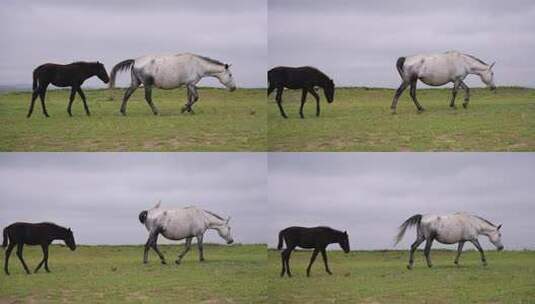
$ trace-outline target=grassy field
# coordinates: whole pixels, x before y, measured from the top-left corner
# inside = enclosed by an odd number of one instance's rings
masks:
[[[119,112],[123,90],[114,91],[115,101],[109,101],[110,92],[106,90],[85,90],[92,117],[86,117],[80,98],[77,96],[73,105],[73,118],[69,117],[66,111],[69,95],[69,90],[50,90],[47,94],[47,109],[51,117],[46,119],[42,114],[39,100],[30,119],[25,119],[31,97],[31,92],[13,92],[0,95],[0,120],[2,124],[2,131],[0,135],[0,151],[266,151],[267,129],[265,91],[257,89],[240,89],[232,93],[221,89],[199,88],[200,99],[194,106],[195,115],[179,113],[186,99],[185,89],[167,90],[153,90],[153,100],[160,112],[160,116],[154,116],[145,101],[143,89],[138,89],[129,101],[127,111],[128,116],[122,117]]]
[[[390,110],[394,89],[337,88],[334,102],[328,105],[321,91],[322,114],[319,118],[315,118],[315,102],[310,95],[305,108],[305,120],[300,119],[298,114],[301,92],[286,90],[282,100],[289,119],[283,120],[274,101],[274,93],[270,98],[268,110],[268,151],[531,151],[535,150],[535,89],[505,88],[500,87],[495,94],[486,89],[472,89],[470,105],[467,110],[462,107],[464,92],[458,95],[456,110],[449,107],[451,89],[419,89],[416,96],[427,111],[418,114],[407,90],[399,100],[397,115],[392,115]]]
[[[306,278],[306,270],[311,252],[297,252],[292,255],[291,263],[293,278],[280,278],[280,252],[270,250],[268,256],[269,265],[268,290],[272,303],[489,303],[535,303],[535,252],[530,251],[518,252],[504,252],[488,251],[487,256],[489,266],[484,267],[480,264],[479,253],[472,251],[465,252],[461,258],[459,267],[452,264],[455,256],[454,251],[432,250],[433,268],[427,268],[422,252],[416,253],[415,268],[409,272],[406,268],[408,257],[407,251],[372,252],[352,252],[347,255],[340,251],[328,253],[330,269],[334,274],[330,276],[324,272],[322,260],[318,258],[312,269],[311,277]]]
[[[162,252],[166,257],[168,264],[162,266],[152,249],[148,265],[142,264],[143,247],[139,246],[80,246],[73,252],[65,247],[53,246],[50,253],[49,266],[52,272],[47,274],[42,268],[38,274],[26,275],[15,253],[10,260],[10,268],[11,276],[0,275],[0,303],[193,303],[257,303],[266,301],[266,245],[221,246],[205,246],[205,263],[198,262],[197,249],[192,249],[179,266],[173,262],[182,246],[160,246]],[[41,258],[41,248],[27,246],[24,250],[25,259],[30,268],[35,268]]]

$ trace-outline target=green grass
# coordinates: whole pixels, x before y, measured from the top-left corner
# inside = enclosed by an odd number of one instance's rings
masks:
[[[0,135],[0,151],[265,151],[267,127],[265,90],[255,89],[240,89],[232,93],[222,89],[206,88],[199,89],[200,99],[194,106],[195,115],[179,113],[186,99],[185,89],[167,90],[153,90],[153,101],[160,112],[160,116],[154,116],[144,99],[144,91],[140,87],[129,100],[127,111],[128,116],[122,117],[119,112],[123,90],[115,90],[115,101],[109,101],[110,92],[106,90],[85,90],[92,116],[87,118],[78,95],[73,105],[73,118],[69,117],[66,111],[69,95],[69,90],[49,90],[47,94],[47,109],[51,117],[47,119],[42,114],[39,100],[37,100],[33,115],[30,119],[25,119],[32,93],[28,92],[13,92],[0,95],[0,120],[2,124],[2,131]]]
[[[499,87],[496,94],[486,89],[473,89],[470,103],[467,110],[462,107],[464,92],[458,94],[456,110],[449,107],[451,89],[419,89],[416,96],[427,111],[418,114],[407,90],[399,100],[397,115],[392,115],[390,110],[394,89],[337,88],[334,103],[327,104],[321,91],[322,114],[318,119],[315,115],[315,102],[310,95],[305,108],[305,120],[299,119],[299,112],[301,91],[286,90],[283,96],[284,107],[290,119],[283,120],[274,101],[274,93],[270,98],[268,110],[268,151],[531,151],[535,150],[535,90],[531,89]]]
[[[485,267],[481,265],[478,252],[468,251],[462,254],[459,267],[453,264],[455,252],[442,250],[432,250],[433,269],[427,268],[422,252],[417,252],[414,270],[406,270],[408,255],[406,251],[370,252],[352,252],[346,255],[342,252],[328,252],[329,266],[334,274],[330,276],[324,272],[323,263],[319,256],[312,269],[311,277],[306,278],[306,270],[311,252],[293,252],[291,260],[293,278],[280,278],[280,252],[270,250],[268,254],[269,270],[267,291],[273,303],[458,303],[535,303],[535,251],[505,252],[487,251],[487,258],[489,265]]]
[[[16,301],[32,303],[182,303],[258,303],[266,300],[266,245],[243,245],[227,246],[205,245],[205,262],[199,263],[197,250],[193,248],[178,266],[173,262],[183,246],[159,246],[169,263],[163,266],[152,249],[148,265],[142,264],[143,246],[80,246],[73,252],[65,247],[53,246],[50,253],[49,266],[52,272],[47,274],[43,269],[37,274],[26,275],[15,253],[10,260],[10,268],[11,276],[0,275],[0,303],[12,303]],[[25,259],[30,268],[35,268],[41,258],[41,247],[25,246],[24,251]]]

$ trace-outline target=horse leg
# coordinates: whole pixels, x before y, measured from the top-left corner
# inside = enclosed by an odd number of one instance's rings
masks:
[[[393,99],[391,107],[392,113],[392,114],[396,114],[396,110],[398,102],[399,99],[402,94],[409,84],[408,82],[404,81],[402,83],[396,91],[396,92]]]
[[[431,237],[427,240],[425,247],[424,252],[426,259],[428,267],[431,268],[432,266],[432,264],[430,256],[431,247],[434,239],[435,238]]]
[[[159,232],[158,230],[155,230],[150,232],[149,237],[145,245],[144,252],[144,257],[143,262],[144,264],[148,263],[148,253],[150,248],[153,248],[153,243],[155,243],[157,236]]]
[[[475,240],[471,240],[471,242],[477,249],[480,252],[481,256],[481,260],[484,266],[487,266],[487,264],[483,249],[482,248],[480,245],[479,241],[476,238]]]
[[[180,253],[175,262],[176,264],[180,264],[182,259],[190,249],[191,247],[192,237],[187,237],[189,238],[186,238],[185,246],[184,250]]]
[[[314,262],[320,250],[317,248],[315,248],[312,254],[309,264],[307,268],[307,277],[311,276],[310,275],[310,272],[312,265]]]
[[[4,270],[7,276],[8,275],[9,275],[8,265],[9,261],[10,255],[15,245],[15,243],[9,243],[7,250],[6,248],[5,257]]]
[[[203,253],[203,236],[202,234],[198,236],[197,237],[197,242],[199,253],[199,258],[200,262],[201,262],[205,261]]]
[[[417,79],[410,81],[410,93],[411,97],[419,112],[425,111],[424,110],[424,109],[419,103],[417,100],[416,95]]]
[[[48,258],[48,246],[42,245],[43,257],[42,261],[40,262],[34,271],[34,273],[37,273],[38,271]],[[48,273],[48,270],[47,271]]]
[[[311,88],[308,90],[312,96],[313,95],[314,99],[315,97],[316,103],[316,116],[319,117],[320,113],[320,100],[319,95],[315,92],[313,88]]]
[[[163,264],[167,264],[163,255],[159,250],[157,246],[158,233],[156,233],[151,244],[151,246],[153,249],[158,255],[160,259],[162,265]]]
[[[85,95],[82,90],[81,87],[77,87],[77,91],[81,98],[83,102],[83,105],[87,116],[90,116],[90,112],[87,104]]]
[[[418,236],[411,246],[409,256],[409,263],[407,266],[408,270],[412,269],[414,262],[414,253],[420,245],[425,239],[423,236]]]
[[[286,261],[286,271],[288,276],[291,277],[290,265],[289,263],[292,251],[294,250],[296,246],[292,246],[287,248],[287,253],[285,261]]]
[[[267,90],[267,96],[268,96],[275,90],[275,86],[271,85],[270,84]]]
[[[454,264],[458,265],[459,259],[461,255],[464,244],[464,241],[460,241],[458,245],[457,254],[455,259]]]
[[[71,87],[71,91],[68,106],[67,111],[70,117],[71,116],[72,118],[72,114],[71,110],[73,102],[75,98],[76,90],[75,86]]]
[[[461,88],[462,86],[465,91],[465,96],[464,100],[463,107],[464,108],[466,109],[468,105],[470,98],[470,90],[468,86],[462,81],[460,82]]]
[[[285,261],[285,257],[286,249],[281,252],[281,261],[282,267],[281,271],[280,276],[283,277],[286,271],[285,265],[286,265]]]
[[[306,101],[307,91],[306,89],[303,89],[302,92],[301,104],[300,109],[300,116],[303,120],[304,118],[303,111],[304,105]]]
[[[17,246],[17,255],[23,266],[27,274],[30,274],[30,272],[23,258],[23,248],[24,244],[22,243],[18,243]]]
[[[43,86],[40,90],[39,95],[41,103],[43,113],[45,116],[46,117],[50,117],[46,109],[45,102],[47,86]]]
[[[148,104],[150,107],[154,115],[158,115],[158,111],[156,107],[154,105],[152,101],[152,96],[151,98],[152,92],[152,86],[150,85],[146,85],[145,87],[144,85],[145,93],[145,99]]]
[[[33,91],[29,109],[27,116],[27,118],[31,117],[34,107],[35,101],[39,95],[38,89],[37,89]]]
[[[283,87],[278,87],[277,90],[276,96],[276,100],[280,113],[282,116],[282,117],[287,119],[288,118],[282,106],[282,99]]]
[[[332,273],[329,268],[328,263],[327,257],[326,250],[325,248],[322,248],[321,252],[325,267],[326,272],[330,275],[332,275]]]
[[[458,90],[460,85],[460,81],[455,81],[454,84],[452,91],[452,98],[450,102],[450,107],[452,108],[456,108],[455,105],[455,101]]]

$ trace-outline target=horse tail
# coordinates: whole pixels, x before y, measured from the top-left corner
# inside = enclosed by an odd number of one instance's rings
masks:
[[[397,60],[396,65],[396,69],[397,67],[398,72],[403,79],[403,68],[406,58],[407,57],[399,57]]]
[[[140,222],[143,224],[145,223],[147,216],[148,212],[149,211],[145,210],[141,212],[138,217]]]
[[[109,87],[110,89],[114,88],[115,84],[115,81],[117,73],[131,69],[135,62],[135,60],[133,59],[129,59],[122,61],[115,65],[112,69],[110,74],[110,78]]]
[[[5,248],[8,244],[8,233],[7,231],[8,227],[7,227],[3,229],[3,240],[2,247]]]
[[[422,217],[422,215],[420,214],[416,214],[409,218],[399,227],[399,231],[396,237],[395,241],[395,245],[396,245],[400,242],[404,235],[407,229],[408,228],[415,225],[419,225],[421,221]]]
[[[272,83],[272,76],[273,72],[271,70],[267,72],[268,87],[267,96],[268,96],[272,93],[274,89],[274,85]]]
[[[35,91],[36,91],[36,90],[38,86],[38,73],[39,67],[35,69],[34,68],[33,75],[33,79],[32,90]]]
[[[282,249],[283,245],[283,231],[280,231],[279,233],[278,240],[278,244],[277,249],[280,250]]]

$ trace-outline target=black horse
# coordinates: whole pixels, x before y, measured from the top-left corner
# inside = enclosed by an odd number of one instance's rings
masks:
[[[64,65],[48,63],[38,66],[33,72],[33,93],[32,98],[27,116],[29,118],[32,114],[36,98],[40,97],[43,113],[47,117],[49,117],[45,105],[45,98],[47,87],[51,84],[58,87],[71,87],[70,97],[67,112],[72,117],[71,108],[76,92],[80,95],[87,115],[91,115],[83,92],[81,86],[85,80],[91,77],[96,76],[105,83],[109,83],[109,78],[106,70],[103,64],[99,62],[75,62],[70,64]]]
[[[326,251],[326,247],[330,244],[334,243],[338,243],[345,253],[349,253],[350,249],[347,231],[342,232],[328,227],[314,227],[310,228],[293,226],[285,229],[279,232],[279,237],[278,250],[282,250],[284,240],[286,243],[286,249],[281,252],[282,267],[281,276],[282,278],[285,272],[291,277],[290,267],[289,263],[291,252],[297,247],[305,248],[309,249],[314,248],[314,250],[309,264],[307,268],[307,276],[310,276],[310,270],[318,253],[321,252],[325,266],[326,271],[330,276],[332,273],[328,266]]]
[[[304,119],[303,108],[306,101],[307,93],[312,94],[316,100],[317,105],[316,110],[316,116],[320,116],[320,108],[319,97],[315,90],[315,87],[319,87],[323,88],[325,96],[327,99],[328,103],[332,103],[334,99],[334,94],[335,86],[333,80],[316,68],[307,66],[303,67],[276,67],[268,71],[268,97],[276,88],[276,100],[281,114],[284,118],[288,118],[282,106],[282,95],[284,88],[295,89],[302,89],[302,94],[300,110],[300,117]]]
[[[21,262],[27,274],[31,274],[23,258],[23,248],[24,244],[31,245],[41,245],[43,252],[43,258],[35,270],[36,273],[44,263],[46,272],[50,272],[48,265],[48,248],[53,240],[63,240],[68,247],[74,251],[76,246],[73,234],[70,228],[68,229],[52,223],[28,223],[18,222],[6,227],[3,231],[3,240],[2,247],[7,247],[5,254],[5,260],[4,269],[6,274],[9,275],[8,264],[10,255],[14,247],[17,246],[17,255]]]

